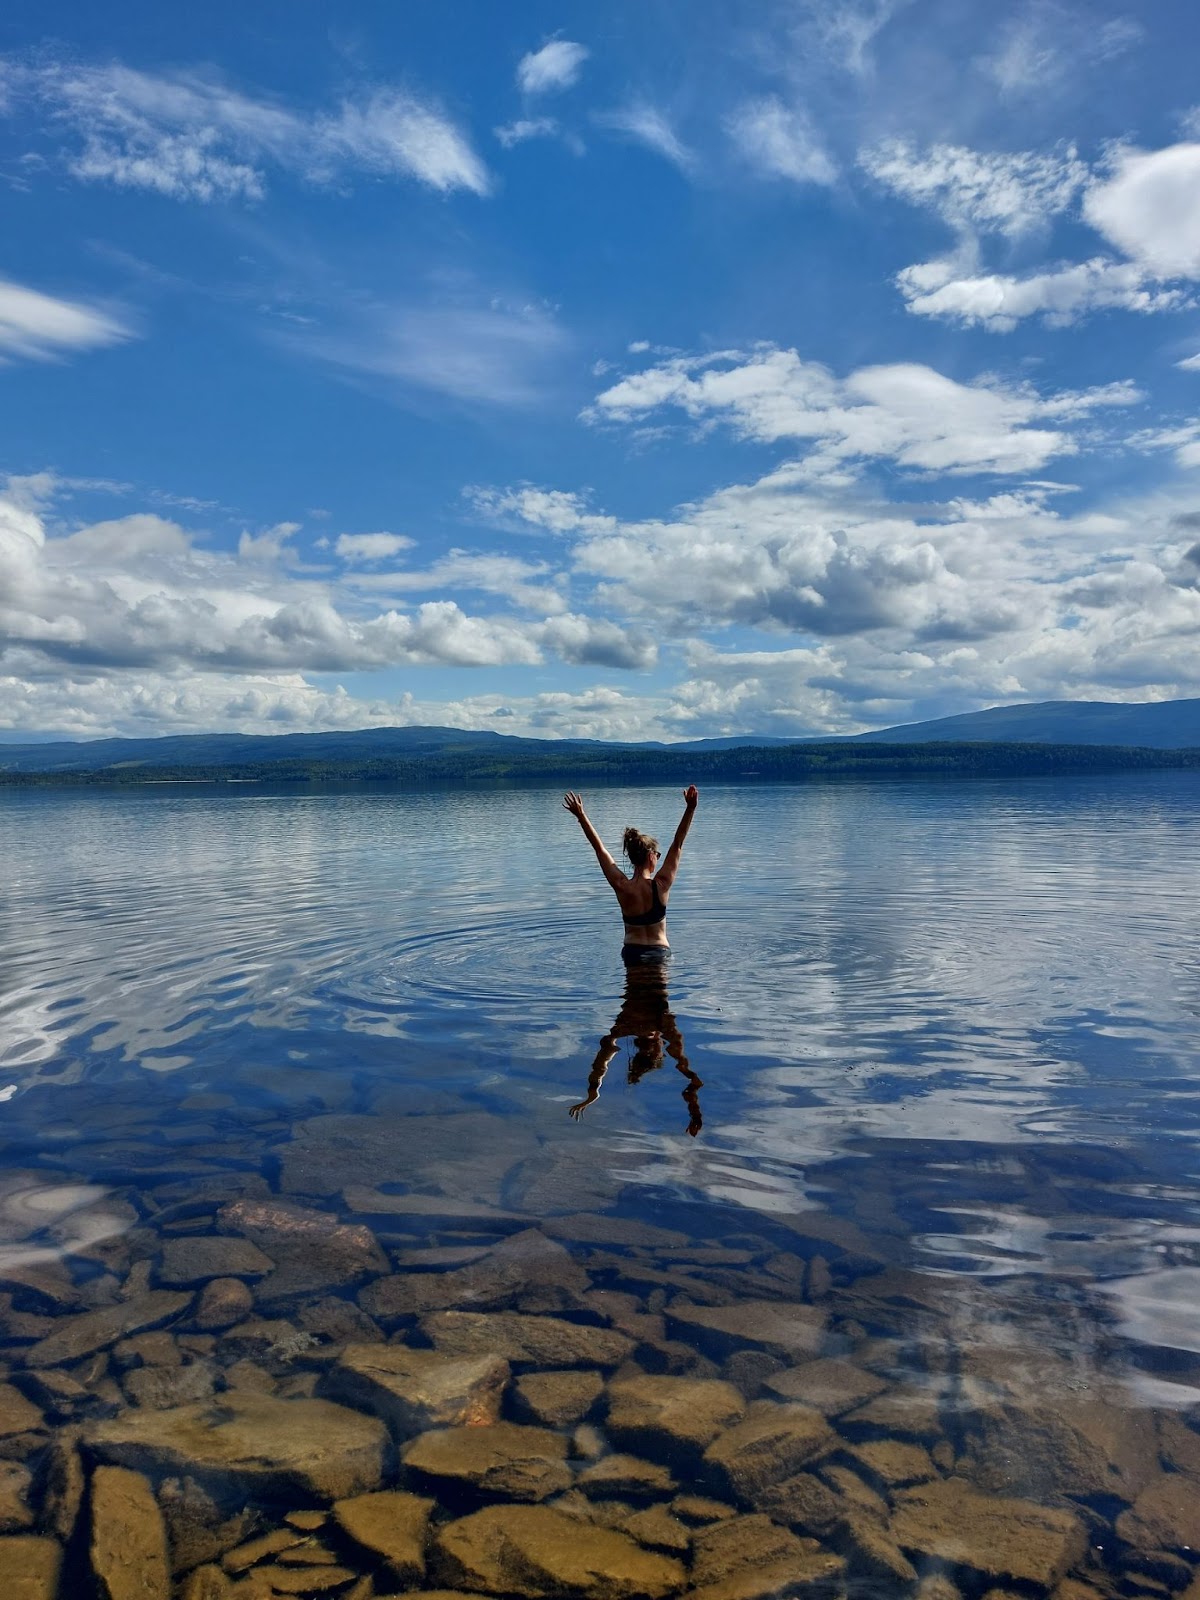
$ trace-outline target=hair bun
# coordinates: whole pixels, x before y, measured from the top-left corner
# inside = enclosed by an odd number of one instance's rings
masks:
[[[632,826],[626,828],[623,835],[623,851],[635,868],[640,868],[649,860],[650,854],[658,849],[657,841]]]

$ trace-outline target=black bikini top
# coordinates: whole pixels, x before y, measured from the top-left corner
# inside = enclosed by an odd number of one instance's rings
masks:
[[[635,915],[624,914],[624,921],[627,926],[652,926],[664,921],[667,913],[666,908],[660,898],[656,879],[651,879],[652,895],[652,905],[650,910],[644,913]]]

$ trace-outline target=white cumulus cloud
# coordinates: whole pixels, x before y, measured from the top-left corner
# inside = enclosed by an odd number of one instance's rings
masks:
[[[1084,198],[1083,214],[1086,221],[1128,257],[1161,279],[1200,279],[1200,143],[1184,143],[1154,152],[1122,150],[1114,155],[1112,176],[1092,186]]]
[[[348,563],[369,563],[388,559],[413,546],[414,541],[407,536],[384,532],[362,534],[343,534],[338,537],[334,546],[336,555]]]
[[[633,421],[665,408],[677,408],[700,423],[725,420],[740,436],[764,443],[792,440],[811,442],[808,470],[815,476],[860,460],[888,459],[905,468],[944,473],[1030,473],[1055,456],[1074,454],[1078,443],[1058,426],[1044,426],[1064,413],[1028,387],[1004,388],[994,384],[962,384],[917,362],[861,368],[841,380],[821,364],[803,361],[796,351],[764,346],[750,352],[725,352],[701,358],[679,357],[627,377],[599,395],[587,414],[591,420]],[[1136,391],[1122,389],[1123,403],[1130,403]]]
[[[958,236],[957,248],[945,257],[904,267],[895,280],[910,313],[1008,332],[1027,316],[1041,316],[1050,326],[1063,326],[1094,312],[1115,309],[1145,314],[1179,310],[1195,303],[1191,285],[1200,279],[1200,143],[1183,143],[1150,153],[1121,146],[1111,151],[1101,172],[1091,170],[1071,147],[1047,154],[990,155],[958,147],[934,146],[923,153],[900,141],[862,152],[859,162],[874,179],[910,202],[936,211]],[[1119,256],[1097,255],[1078,263],[1062,262],[1025,274],[980,270],[979,234],[998,233],[1015,239],[1064,215],[1093,229]]]
[[[909,311],[915,315],[956,321],[966,325],[980,325],[999,332],[1011,331],[1024,318],[1040,314],[1050,326],[1066,326],[1097,310],[1118,309],[1145,314],[1181,309],[1191,301],[1190,291],[1181,286],[1163,286],[1137,264],[1099,257],[1080,264],[1063,266],[1024,277],[998,273],[958,276],[954,261],[926,263],[901,270],[895,279]]]

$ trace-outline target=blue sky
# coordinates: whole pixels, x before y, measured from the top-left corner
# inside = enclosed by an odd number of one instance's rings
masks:
[[[0,39],[0,738],[315,729],[421,722],[600,739],[843,733],[1020,700],[1148,700],[1200,694],[1200,17],[1193,4],[862,0],[552,6],[230,3],[102,6],[9,2]]]

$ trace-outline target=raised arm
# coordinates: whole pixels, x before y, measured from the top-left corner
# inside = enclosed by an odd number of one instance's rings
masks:
[[[678,869],[683,846],[694,817],[698,804],[698,792],[695,785],[690,785],[684,792],[685,808],[671,844],[655,878],[664,892],[670,888]]]
[[[598,834],[586,814],[581,796],[573,792],[568,792],[563,799],[563,805],[578,821],[584,834],[595,853],[601,869],[607,881],[614,886],[627,881]]]

